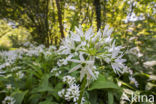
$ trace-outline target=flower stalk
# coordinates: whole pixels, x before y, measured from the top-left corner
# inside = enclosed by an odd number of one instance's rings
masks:
[[[81,104],[82,98],[86,87],[87,81],[87,76],[85,76],[82,82],[80,93],[79,100],[78,99],[78,104]]]

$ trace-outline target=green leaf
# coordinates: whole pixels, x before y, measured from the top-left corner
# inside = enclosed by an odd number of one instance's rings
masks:
[[[29,97],[28,101],[32,102],[29,104],[37,104],[40,99],[42,96],[42,94],[33,94]]]
[[[57,100],[61,97],[58,96],[58,91],[60,91],[63,87],[64,84],[62,82],[58,83],[55,87],[55,89],[53,93],[52,94]]]
[[[100,75],[99,75],[98,79],[93,82],[88,90],[101,89],[120,89],[113,81],[107,80],[104,76]]]
[[[52,102],[48,100],[38,103],[41,104],[58,104],[56,102]]]
[[[29,74],[27,79],[25,83],[25,87],[28,88],[32,88],[33,82],[33,74],[31,74],[33,73]]]
[[[108,94],[108,104],[114,104],[113,101],[114,103],[114,98],[113,93],[109,91]]]
[[[16,104],[22,104],[22,102],[24,98],[24,97],[28,91],[24,91],[24,92],[17,90],[19,91],[17,91],[13,93],[12,92],[12,96],[16,99]]]
[[[40,92],[53,91],[53,89],[51,85],[50,87],[49,81],[50,75],[48,74],[44,74],[42,77],[38,87],[32,90],[32,93]]]
[[[89,94],[88,97],[89,99],[87,100],[91,103],[89,104],[96,104],[98,100],[98,92],[94,90],[95,91],[86,92]]]

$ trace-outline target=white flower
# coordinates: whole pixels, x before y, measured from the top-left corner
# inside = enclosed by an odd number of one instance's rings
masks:
[[[81,104],[84,104],[85,100],[84,96],[83,98],[82,96]]]
[[[94,75],[92,70],[94,65],[94,58],[90,58],[90,60],[85,60],[83,56],[83,52],[82,54],[81,52],[79,56],[80,60],[72,59],[69,61],[76,63],[80,63],[74,67],[69,71],[70,73],[79,69],[81,69],[80,74],[80,80],[82,80],[86,73],[88,79],[90,79],[91,75],[94,79],[95,77],[95,75]]]
[[[100,29],[97,34],[92,38],[92,43],[95,43],[97,40],[101,38],[101,34]]]
[[[12,85],[11,84],[7,84],[6,87],[8,90],[12,89]]]
[[[56,78],[57,77],[63,72],[59,71],[55,73]]]
[[[51,71],[51,73],[52,73],[58,70],[55,66]]]
[[[109,36],[103,40],[107,43],[111,43],[112,42],[112,38]]]
[[[0,70],[4,68],[6,68],[6,67],[11,65],[11,63],[7,62],[0,65]]]
[[[98,79],[99,71],[94,71],[96,79],[97,77]]]
[[[13,97],[9,96],[6,96],[4,100],[3,99],[2,104],[15,104],[16,101],[15,101]]]
[[[69,60],[71,60],[71,58],[75,55],[71,54],[65,59],[60,59],[57,63],[58,66],[67,65]]]
[[[84,33],[83,33],[81,25],[79,25],[79,28],[75,27],[76,31],[78,35],[83,36]]]
[[[102,34],[101,30],[100,30],[95,34],[92,27],[90,28],[85,32],[83,32],[81,27],[80,25],[78,29],[76,26],[76,33],[70,32],[70,36],[69,34],[62,42],[62,44],[57,52],[60,54],[68,55],[67,56],[67,57],[63,59],[62,59],[57,62],[58,66],[67,65],[69,61],[78,64],[69,71],[69,72],[78,71],[76,70],[80,69],[80,82],[84,77],[86,75],[88,80],[91,79],[96,79],[98,75],[93,67],[95,66],[94,63],[95,59],[97,59],[101,61],[101,63],[104,61],[111,65],[113,69],[116,74],[124,73],[126,70],[127,69],[125,65],[124,66],[125,59],[122,59],[122,55],[123,56],[121,51],[122,47],[120,46],[115,46],[115,40],[112,44],[111,32],[112,34],[113,28],[110,28],[109,25],[106,25],[104,30]],[[79,59],[75,59],[75,58],[79,56]]]
[[[134,83],[137,88],[139,84],[138,83],[134,77],[130,76],[129,79],[132,83]]]
[[[19,66],[15,66],[17,67],[14,67],[10,70],[12,71],[16,71],[17,69],[21,69],[21,67]]]
[[[125,69],[126,66],[123,64],[126,60],[124,58],[123,60],[121,56],[117,57],[111,64],[111,65],[113,69],[116,74],[120,75],[120,73],[124,73],[125,71],[122,70]]]
[[[71,34],[71,39],[75,41],[80,42],[81,40],[81,36],[73,33],[74,32],[70,32]]]
[[[63,78],[63,82],[67,82],[69,86],[70,87],[66,89],[62,89],[62,90],[58,92],[58,95],[68,101],[72,101],[76,103],[78,101],[80,94],[79,85],[76,85],[75,83],[76,81],[74,77],[67,75],[69,76],[64,76]]]
[[[23,45],[23,46],[28,47],[34,47],[34,45],[33,44],[29,42],[25,42]]]
[[[108,55],[109,56],[105,58],[106,62],[109,63],[111,62],[111,65],[113,69],[116,74],[120,75],[120,73],[124,73],[125,72],[127,68],[124,64],[125,61],[126,63],[126,59],[122,59],[123,54],[122,53],[120,50],[123,48],[121,46],[117,46],[116,48],[115,43],[115,41],[114,41],[111,47],[111,49],[110,47],[108,51],[109,53],[110,51],[110,55]],[[109,57],[111,54],[111,56],[109,59]]]
[[[93,31],[93,30],[91,26],[88,30],[87,32],[86,30],[85,36],[85,40],[86,40],[90,41],[94,34]]]
[[[49,46],[49,50],[56,50],[57,48],[56,47],[52,45],[53,46]]]
[[[156,65],[156,61],[154,60],[152,61],[147,61],[143,63],[145,66],[151,67]]]
[[[128,52],[127,50],[127,53],[130,53],[139,57],[142,57],[144,55],[139,51],[141,50],[137,47],[135,47],[131,48]]]
[[[22,58],[22,56],[24,53],[25,52],[21,49],[16,49],[18,50],[4,51],[0,52],[0,56],[4,59],[6,63],[13,64],[16,59],[21,58]]]
[[[111,52],[112,56],[111,54],[111,58],[115,58],[122,52],[119,50],[123,48],[121,46],[117,46],[116,48],[115,43],[115,41],[114,41],[111,47],[111,49],[110,47],[108,51]]]
[[[63,82],[66,82],[70,85],[74,84],[76,80],[74,77],[67,75],[69,76],[64,76],[63,78]]]
[[[104,31],[103,32],[103,36],[110,36],[112,34],[113,30],[113,28],[110,28],[109,30],[109,25],[106,25]]]
[[[72,84],[67,90],[65,95],[65,99],[68,101],[70,101],[72,98],[74,103],[75,102],[78,100],[80,94],[78,93],[80,93],[79,88],[79,86],[75,84]]]
[[[62,73],[57,67],[55,67],[51,70],[51,74],[52,73],[57,77]]]
[[[77,102],[79,98],[80,95],[79,86],[75,84],[73,84],[69,86],[70,87],[65,90],[66,89],[62,89],[62,90],[58,92],[58,94],[60,97],[64,97],[65,100],[69,101],[73,100],[73,102]]]
[[[61,97],[63,97],[65,93],[65,89],[62,89],[62,90],[58,92],[58,95]]]
[[[24,73],[21,71],[20,71],[16,73],[17,77],[20,79],[22,79],[24,77]]]
[[[63,41],[63,45],[61,46],[60,47],[58,51],[58,53],[67,55],[74,54],[72,55],[77,54],[74,52],[78,52],[76,51],[80,50],[81,44],[78,45],[77,46],[75,41],[70,39],[71,40],[69,40],[65,38]],[[67,42],[66,43],[66,41],[67,41]]]

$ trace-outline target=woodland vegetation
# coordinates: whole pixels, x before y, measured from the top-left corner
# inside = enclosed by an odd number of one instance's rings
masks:
[[[156,97],[156,26],[156,0],[0,0],[0,104],[154,104]],[[149,97],[141,101],[131,99],[132,94],[140,96],[145,95]],[[154,101],[151,96],[155,97]],[[129,99],[125,99],[126,95]]]

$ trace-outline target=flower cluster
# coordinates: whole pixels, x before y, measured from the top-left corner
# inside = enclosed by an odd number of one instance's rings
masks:
[[[113,28],[109,28],[109,26],[107,25],[102,33],[100,29],[97,33],[97,34],[94,33],[92,27],[87,31],[85,33],[83,32],[81,26],[80,28],[76,28],[76,34],[72,32],[71,33],[71,34],[66,37],[62,42],[62,44],[59,49],[58,52],[60,54],[66,55],[66,57],[61,59],[57,62],[59,67],[60,66],[66,65],[70,62],[76,63],[77,65],[75,66],[69,71],[70,73],[76,71],[80,69],[80,80],[81,82],[85,75],[87,76],[87,80],[93,79],[94,80],[99,76],[95,73],[98,73],[98,70],[96,68],[96,60],[100,60],[101,62],[105,61],[107,63],[111,65],[115,73],[119,75],[127,71],[127,67],[123,64],[126,60],[122,58],[123,54],[124,53],[120,50],[124,47],[119,46],[115,46],[115,40],[113,41],[112,37],[111,39],[111,34],[113,30]]]
[[[51,72],[52,73],[57,77],[58,76],[61,74],[61,71],[57,68],[56,67],[52,69]]]
[[[11,96],[6,96],[2,102],[2,104],[15,104],[16,100]],[[13,89],[15,88],[11,85],[13,84],[6,84],[6,92],[9,92]]]
[[[42,53],[46,55],[45,56],[51,55],[51,53],[52,55],[51,50],[55,50],[56,48],[54,46],[48,47],[50,48],[45,48],[45,47],[44,45],[34,46],[34,45],[29,43],[29,46],[32,46],[28,48],[20,48],[15,50],[5,51],[0,51],[0,58],[2,58],[3,62],[1,63],[0,61],[0,72],[2,72],[1,68],[2,69],[3,69],[12,65],[16,62],[17,59],[21,59],[26,56],[29,57],[36,56],[40,56],[38,55]],[[20,66],[16,66],[16,68],[11,69],[13,70],[12,71],[16,69]],[[26,44],[28,44],[27,42]]]
[[[20,71],[16,73],[16,76],[20,79],[22,79],[24,77],[24,73],[21,71]]]
[[[67,82],[65,83],[69,84],[69,86],[74,84],[76,81],[76,79],[75,78],[68,75],[69,76],[64,76],[63,78],[63,82]]]
[[[9,96],[6,96],[4,100],[3,99],[2,104],[15,104],[16,101],[15,101],[13,97]]]
[[[7,90],[8,90],[12,89],[12,85],[11,84],[7,84],[6,86]]]
[[[22,54],[24,54],[23,50],[19,49],[18,50],[4,51],[0,52],[0,58],[1,56],[4,61],[5,62],[0,65],[0,70],[4,68],[12,65],[16,60],[17,59],[21,59],[22,58]]]
[[[62,89],[62,90],[58,92],[58,95],[68,101],[72,101],[71,100],[76,104],[77,104],[77,102],[79,99],[80,94],[79,85],[78,85],[74,82],[76,81],[74,77],[68,76],[64,76],[63,78],[63,82],[67,83],[69,86],[70,87],[66,89]],[[84,99],[83,97],[83,101],[84,103]]]

